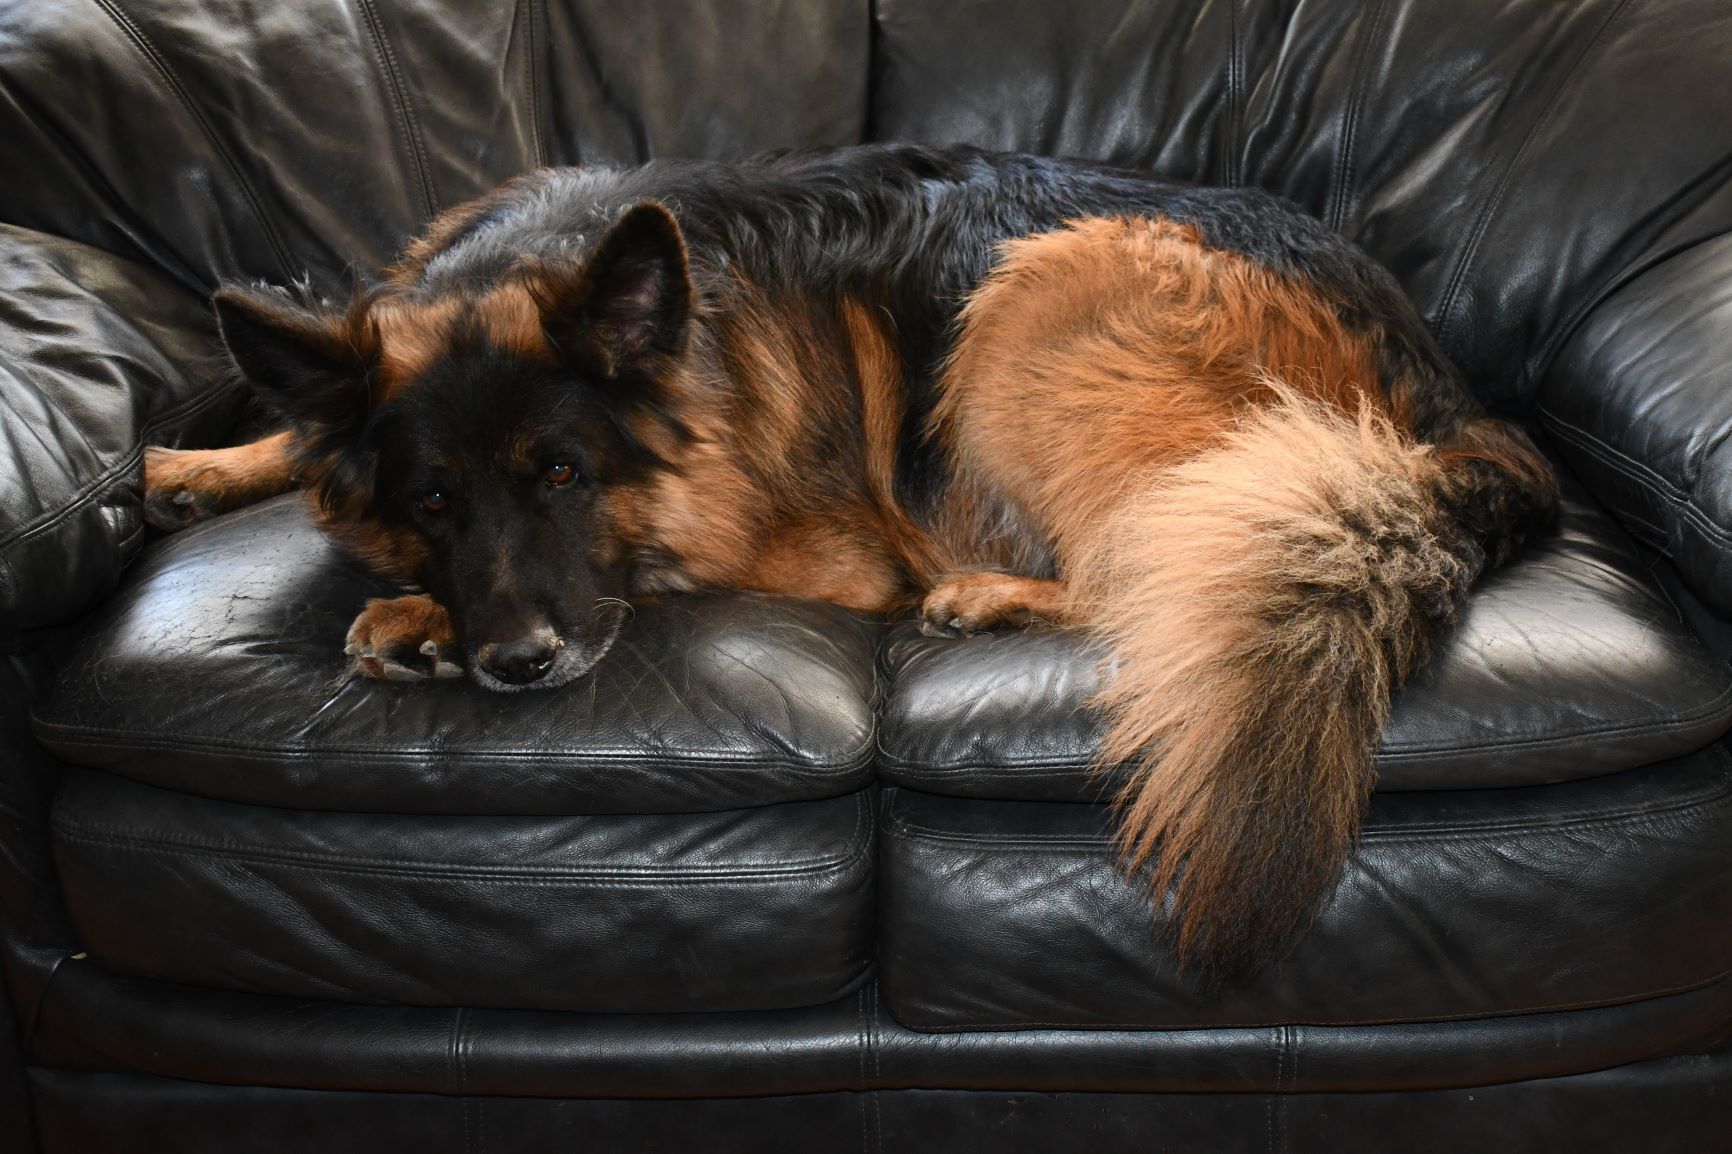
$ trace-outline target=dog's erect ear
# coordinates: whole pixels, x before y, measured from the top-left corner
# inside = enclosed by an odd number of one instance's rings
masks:
[[[580,271],[540,276],[536,291],[548,337],[563,356],[590,359],[610,378],[643,371],[657,359],[676,356],[684,349],[692,295],[684,239],[672,214],[660,204],[645,201],[620,215]]]
[[[225,286],[212,298],[222,339],[233,361],[266,403],[304,432],[326,436],[361,427],[369,412],[370,339],[359,333],[355,318],[316,312],[298,306],[275,294]]]

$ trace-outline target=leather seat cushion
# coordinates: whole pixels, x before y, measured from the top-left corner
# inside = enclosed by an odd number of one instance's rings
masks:
[[[820,1003],[846,994],[866,977],[872,948],[873,793],[702,815],[465,817],[292,811],[193,798],[92,771],[70,770],[51,817],[56,861],[75,930],[91,958],[117,971],[202,986],[311,997],[430,1005],[642,1013],[783,1008]]]
[[[1703,645],[1651,574],[1654,564],[1579,487],[1569,486],[1558,531],[1477,587],[1462,621],[1397,698],[1377,755],[1378,789],[1389,791],[1521,786],[1563,781],[1630,769],[1701,749],[1732,725],[1732,671]],[[1071,801],[1097,801],[1109,792],[1119,776],[1092,772],[1100,731],[1086,704],[1098,686],[1096,659],[1071,631],[1034,630],[957,639],[927,638],[906,622],[894,628],[884,652],[890,685],[880,727],[880,773],[888,780],[920,790],[959,797]]]
[[[466,680],[401,685],[350,678],[342,651],[344,633],[367,597],[392,595],[344,558],[310,522],[300,498],[290,495],[216,520],[155,544],[68,654],[49,700],[35,707],[37,737],[65,760],[203,797],[293,808],[477,815],[554,815],[707,811],[832,797],[858,790],[872,781],[876,626],[828,604],[745,594],[681,597],[642,606],[595,672],[553,692],[490,694]]]
[[[1373,799],[1364,837],[1335,894],[1286,957],[1249,985],[1213,997],[1177,970],[1146,885],[1115,870],[1108,807],[950,798],[898,789],[888,799],[881,849],[880,979],[887,1007],[902,1024],[924,1030],[1375,1024],[1530,1014],[1628,1003],[1707,986],[1726,974],[1732,953],[1732,754],[1716,746],[1667,764],[1559,785],[1519,789],[1385,793]]]

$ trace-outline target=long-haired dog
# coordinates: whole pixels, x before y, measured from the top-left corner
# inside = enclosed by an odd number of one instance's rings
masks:
[[[347,647],[365,676],[400,678],[468,673],[491,690],[559,686],[591,669],[619,632],[628,597],[724,586],[820,598],[868,612],[916,611],[928,630],[955,634],[1038,620],[1080,626],[1100,642],[1106,663],[1104,765],[1131,764],[1120,798],[1125,862],[1175,898],[1174,940],[1182,958],[1222,977],[1247,975],[1271,960],[1330,892],[1350,851],[1373,781],[1371,754],[1392,694],[1459,610],[1471,584],[1548,518],[1557,502],[1552,472],[1520,430],[1484,416],[1389,273],[1314,219],[1258,190],[1202,190],[1110,168],[961,149],[868,147],[724,165],[664,162],[633,170],[537,170],[436,219],[377,284],[340,308],[271,291],[225,288],[214,299],[224,341],[239,369],[287,421],[284,433],[240,448],[147,455],[146,514],[169,529],[300,484],[323,525],[374,570],[416,592],[366,605]]]

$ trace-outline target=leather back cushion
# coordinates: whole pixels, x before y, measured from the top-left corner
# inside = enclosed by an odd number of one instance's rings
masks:
[[[1466,369],[1496,399],[1523,402],[1532,375],[1585,307],[1654,258],[1732,226],[1732,91],[1722,67],[1732,50],[1732,10],[1718,0],[1459,0],[1329,0],[1298,5],[1290,0],[835,0],[736,0],[724,5],[615,5],[602,0],[229,3],[212,0],[101,1],[83,5],[13,5],[0,12],[0,169],[37,174],[0,190],[0,218],[149,259],[196,287],[237,275],[285,279],[304,271],[339,289],[350,265],[376,266],[426,217],[536,163],[629,162],[665,155],[733,156],[761,149],[893,138],[944,140],[1107,158],[1191,179],[1264,185],[1288,194],[1356,238],[1393,267]]]

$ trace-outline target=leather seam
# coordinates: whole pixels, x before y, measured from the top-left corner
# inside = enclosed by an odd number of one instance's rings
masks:
[[[428,219],[438,215],[439,203],[428,172],[421,129],[412,103],[402,81],[396,58],[373,0],[357,0],[368,29],[374,53],[386,82],[388,97],[403,135]]]
[[[527,64],[527,82],[530,116],[531,144],[537,167],[545,166],[549,163],[545,138],[542,128],[542,108],[540,58],[538,28],[540,8],[536,0],[526,0],[528,12],[525,28]]]
[[[779,870],[706,872],[694,870],[678,874],[632,876],[599,874],[587,875],[570,874],[539,876],[430,867],[412,869],[368,866],[362,864],[290,859],[203,850],[178,849],[169,845],[56,831],[65,840],[129,852],[182,860],[193,858],[307,872],[340,873],[371,877],[404,877],[435,883],[484,882],[517,888],[569,889],[582,890],[628,889],[646,886],[693,887],[723,884],[771,883],[794,879],[807,879],[850,872],[868,855],[864,847],[847,857],[815,866]]]
[[[1576,729],[1528,738],[1483,743],[1426,746],[1412,745],[1379,748],[1373,759],[1378,763],[1399,763],[1403,761],[1441,759],[1447,755],[1467,755],[1570,744],[1613,736],[1637,736],[1670,729],[1683,728],[1732,715],[1732,682],[1714,698],[1694,710],[1660,719],[1609,726]],[[880,764],[889,769],[932,777],[962,777],[974,774],[1022,774],[1031,770],[1092,771],[1096,763],[1077,759],[1030,760],[1002,763],[936,766],[881,753]]]
[[[1560,416],[1543,404],[1535,406],[1542,423],[1555,435],[1594,457],[1602,464],[1619,472],[1663,501],[1722,547],[1732,547],[1732,530],[1721,525],[1700,508],[1692,494],[1648,466],[1592,433]]]
[[[1537,1014],[1613,1008],[1687,994],[1709,988],[1732,976],[1731,968],[1705,979],[1613,999],[1588,999],[1567,1003],[1549,1004],[1453,1016],[1376,1018],[1351,1020],[1309,1021],[1297,1023],[1265,1021],[1197,1026],[1152,1025],[1143,1023],[1029,1021],[1012,1023],[979,1023],[954,1025],[907,1027],[924,1033],[941,1034],[1041,1029],[1150,1032],[1178,1029],[1272,1029],[1308,1025],[1324,1028],[1440,1024],[1493,1020]]]
[[[342,759],[373,763],[412,763],[429,758],[451,764],[505,762],[546,762],[573,765],[594,762],[630,765],[688,767],[732,771],[791,770],[819,777],[846,777],[872,764],[874,747],[871,741],[847,755],[847,760],[802,762],[756,757],[729,758],[716,753],[651,754],[628,751],[563,751],[415,749],[373,749],[334,747],[294,749],[227,742],[222,738],[145,735],[126,729],[65,724],[41,719],[32,713],[31,721],[38,735],[70,749],[129,750],[182,753],[218,753],[234,759],[299,762],[309,759]],[[126,739],[125,746],[82,738]]]
[[[52,530],[93,501],[111,494],[117,486],[126,484],[124,475],[140,462],[149,438],[164,427],[196,416],[239,387],[238,382],[221,380],[173,408],[153,418],[141,428],[139,440],[125,455],[84,485],[69,501],[54,510],[15,528],[0,538],[0,553],[9,550],[20,541]]]
[[[1224,184],[1235,188],[1240,182],[1238,163],[1242,92],[1242,51],[1239,21],[1239,0],[1227,0],[1228,34],[1228,55],[1226,64],[1227,104],[1225,120],[1226,146],[1223,169],[1225,176]]]
[[[1370,64],[1373,47],[1387,8],[1388,0],[1380,0],[1372,14],[1356,53],[1348,101],[1343,114],[1342,129],[1342,148],[1335,167],[1333,193],[1327,218],[1328,225],[1333,231],[1341,232],[1350,186],[1354,173],[1354,158],[1360,112],[1368,95]]]
[[[1579,830],[1648,823],[1659,818],[1688,813],[1709,813],[1732,802],[1732,778],[1724,778],[1714,791],[1666,805],[1612,813],[1537,819],[1531,822],[1505,822],[1471,826],[1441,824],[1396,832],[1367,829],[1361,836],[1361,842],[1391,845],[1473,841],[1514,832],[1534,833],[1561,830]],[[882,827],[886,836],[907,841],[936,841],[990,848],[1050,852],[1054,851],[1097,850],[1115,844],[1111,836],[1065,835],[1020,835],[1002,838],[986,837],[932,828],[893,814]]]
[[[1550,121],[1564,94],[1607,30],[1627,8],[1630,0],[1620,0],[1595,30],[1560,77],[1539,114],[1528,128],[1468,236],[1468,240],[1452,272],[1443,298],[1435,315],[1436,323],[1431,326],[1437,334],[1440,344],[1447,344],[1456,331],[1455,309],[1468,273],[1476,262],[1484,240],[1533,142]]]
[[[868,808],[863,793],[856,796],[854,823],[846,842],[853,847],[842,855],[796,859],[763,869],[733,867],[723,870],[651,868],[586,869],[553,868],[532,870],[521,867],[467,865],[400,858],[361,858],[335,854],[317,854],[285,850],[262,850],[230,841],[218,843],[153,834],[127,833],[97,829],[56,815],[51,818],[51,829],[57,836],[89,844],[142,852],[334,870],[350,869],[371,874],[433,875],[441,878],[587,884],[591,879],[635,884],[682,880],[775,878],[849,869],[870,851]]]
[[[242,172],[232,154],[179,79],[178,75],[159,52],[150,38],[121,7],[121,0],[94,0],[140,54],[199,129],[249,204],[284,276],[290,276],[293,269],[286,247],[251,183]]]

